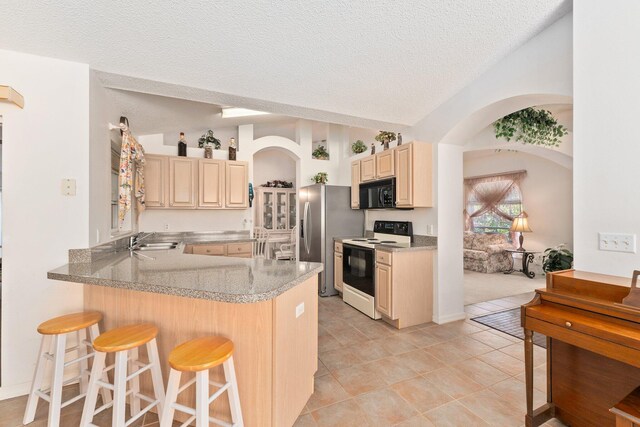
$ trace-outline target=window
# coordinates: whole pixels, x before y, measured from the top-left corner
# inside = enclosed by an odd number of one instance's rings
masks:
[[[466,230],[485,234],[500,233],[509,235],[513,218],[520,214],[522,210],[522,194],[518,183],[526,172],[511,173],[465,179],[466,195],[465,225]]]

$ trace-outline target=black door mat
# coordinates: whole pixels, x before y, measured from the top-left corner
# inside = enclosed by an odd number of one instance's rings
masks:
[[[520,339],[524,341],[524,330],[521,325],[521,309],[518,308],[480,316],[470,319],[479,323],[502,332]],[[533,343],[543,348],[546,348],[546,336],[538,333],[533,333]]]

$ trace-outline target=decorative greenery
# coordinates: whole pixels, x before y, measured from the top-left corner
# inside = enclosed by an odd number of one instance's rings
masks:
[[[554,248],[547,248],[544,253],[543,258],[543,270],[546,272],[550,272],[569,269],[571,268],[573,260],[573,253],[564,246],[566,245],[562,244]]]
[[[206,133],[201,136],[198,140],[198,144],[199,148],[212,147],[216,149],[220,149],[221,145],[221,141],[215,137],[212,130],[208,130]]]
[[[353,153],[357,154],[365,152],[367,148],[366,144],[361,140],[357,140],[352,144],[351,148],[353,152]]]
[[[328,177],[326,172],[320,172],[313,176],[311,180],[315,182],[316,183],[324,184],[328,182]]]
[[[550,147],[558,147],[561,142],[561,138],[567,134],[568,130],[563,125],[559,124],[550,111],[542,109],[537,110],[530,107],[505,116],[494,123],[494,127],[496,139],[503,138],[510,142],[512,138],[525,144],[539,145]]]
[[[388,145],[389,143],[395,141],[396,139],[396,133],[388,131],[379,131],[379,133],[375,138],[375,140],[379,142],[383,145],[389,146]]]
[[[314,159],[327,160],[329,159],[329,154],[326,149],[324,145],[320,145],[312,152],[312,156]]]

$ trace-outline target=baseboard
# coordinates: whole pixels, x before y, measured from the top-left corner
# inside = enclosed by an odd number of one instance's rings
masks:
[[[0,401],[12,398],[29,394],[30,390],[31,383],[27,382],[10,386],[6,386],[0,387]]]
[[[456,313],[443,316],[434,316],[433,321],[435,323],[440,325],[452,322],[466,319],[466,315],[465,311],[460,313]]]

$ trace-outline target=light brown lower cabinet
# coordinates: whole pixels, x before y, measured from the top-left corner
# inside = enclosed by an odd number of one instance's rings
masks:
[[[216,244],[199,244],[187,245],[183,253],[200,255],[221,256],[248,258],[252,257],[252,242],[240,242],[238,243]]]
[[[395,251],[395,252],[376,249],[376,255],[375,274],[376,308],[383,316],[384,320],[400,329],[432,321],[433,309],[433,251],[429,250]]]
[[[335,242],[334,247],[334,265],[333,263],[334,271],[334,288],[342,293],[343,291],[343,250],[342,243]]]

